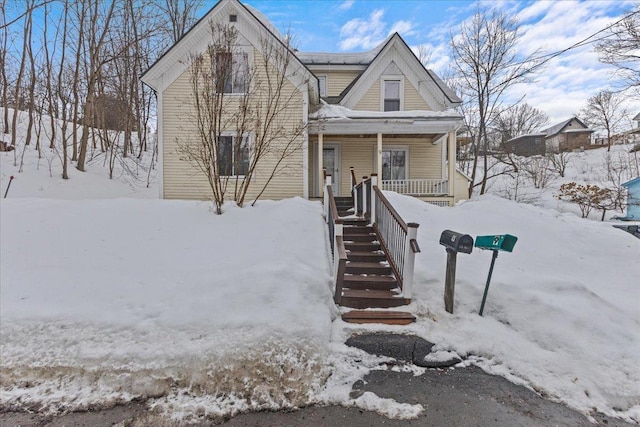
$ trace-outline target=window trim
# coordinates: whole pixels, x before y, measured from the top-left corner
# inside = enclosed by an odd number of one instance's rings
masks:
[[[319,96],[321,97],[325,97],[329,96],[328,93],[328,77],[325,73],[320,75],[316,75],[316,76],[318,80],[318,84]],[[324,81],[324,96],[322,93],[322,78]]]
[[[385,113],[385,81],[399,81],[400,85],[399,92],[399,99],[400,103],[398,111],[404,111],[404,97],[405,92],[404,83],[404,75],[382,75],[380,78],[380,111]]]
[[[383,158],[382,154],[386,151],[403,151],[405,154],[405,178],[400,180],[406,180],[410,179],[410,167],[409,169],[410,161],[410,149],[408,145],[383,145],[380,155],[380,162],[382,163],[382,158]],[[380,167],[381,173],[380,180],[383,181],[383,166],[381,163],[381,169]],[[394,179],[394,181],[399,181],[395,179]]]
[[[247,54],[247,63],[248,75],[250,75],[253,67],[253,51],[250,47],[240,46],[231,51],[233,62],[233,55],[242,54]],[[232,77],[232,87],[231,92],[222,92],[223,95],[230,96],[243,96],[251,91],[252,81],[246,82],[245,80],[245,92],[234,92],[233,83],[233,75]]]
[[[222,178],[243,178],[247,176],[246,174],[238,175],[234,174],[233,168],[235,167],[235,160],[233,159],[233,155],[235,155],[233,148],[234,143],[238,136],[238,133],[234,131],[222,131],[216,137],[216,143],[218,143],[218,138],[221,137],[229,137],[229,136],[233,138],[232,142],[232,161],[231,159],[232,175],[223,175],[218,171],[219,176]],[[243,134],[243,137],[247,138],[247,144],[249,148],[248,158],[249,166],[250,166],[252,159],[252,141],[253,137],[251,132],[247,132]],[[216,150],[216,154],[219,154],[219,150],[220,149]],[[216,158],[216,162],[218,161]]]

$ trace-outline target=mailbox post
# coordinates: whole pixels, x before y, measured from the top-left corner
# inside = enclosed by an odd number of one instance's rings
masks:
[[[439,243],[446,248],[447,258],[445,286],[444,299],[446,312],[453,313],[454,301],[455,277],[457,258],[457,253],[459,252],[468,254],[472,252],[474,242],[472,237],[468,235],[449,230],[442,231]]]
[[[518,237],[507,234],[503,235],[476,236],[475,247],[486,250],[492,250],[493,254],[481,304],[479,315],[482,317],[494,266],[499,252],[500,251],[512,252]]]

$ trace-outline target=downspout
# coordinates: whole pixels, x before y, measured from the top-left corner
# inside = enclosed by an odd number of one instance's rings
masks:
[[[447,139],[448,145],[448,158],[449,180],[448,184],[449,190],[449,196],[454,198],[454,205],[456,201],[455,198],[455,189],[456,167],[456,131],[451,131]]]
[[[302,101],[303,133],[302,161],[303,167],[303,198],[308,199],[309,197],[309,132],[308,125],[309,95],[305,85],[305,90],[302,91],[303,103]]]
[[[164,200],[164,182],[163,165],[164,161],[163,146],[163,134],[164,136],[163,127],[163,92],[161,91],[156,92],[157,96],[157,145],[158,153],[157,151],[158,161],[158,180],[159,198]]]

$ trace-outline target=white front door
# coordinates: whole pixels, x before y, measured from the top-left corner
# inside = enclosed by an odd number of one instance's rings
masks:
[[[338,146],[329,146],[325,145],[323,148],[322,158],[322,162],[327,174],[332,174],[332,188],[334,196],[340,196],[340,179]]]

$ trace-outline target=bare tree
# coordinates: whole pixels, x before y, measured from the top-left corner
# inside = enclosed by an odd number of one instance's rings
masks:
[[[621,95],[608,90],[602,90],[587,100],[586,105],[580,112],[580,117],[590,126],[606,130],[607,137],[607,151],[610,151],[612,135],[619,130],[619,128],[627,114],[626,109],[623,104],[623,98]]]
[[[177,142],[182,159],[191,162],[207,178],[217,214],[222,213],[222,206],[227,196],[231,197],[239,206],[243,206],[254,176],[259,171],[262,177],[262,187],[257,193],[254,203],[263,193],[274,177],[284,172],[287,166],[287,160],[302,149],[302,134],[304,129],[302,121],[292,123],[288,111],[296,100],[297,90],[290,90],[289,78],[296,72],[293,68],[293,54],[289,47],[271,37],[263,38],[252,66],[248,62],[248,55],[238,47],[238,31],[232,26],[211,23],[211,41],[204,54],[194,56],[191,62],[190,75],[191,88],[190,101],[194,110],[191,126],[197,130],[197,142],[189,141],[188,137]]]
[[[607,37],[596,44],[596,49],[602,62],[613,65],[617,68],[620,75],[623,79],[623,89],[632,88],[632,93],[640,97],[640,54],[638,53],[640,48],[640,6],[636,5],[634,10],[627,14],[625,18],[617,23],[609,29]]]
[[[115,2],[111,2],[107,9],[103,11],[99,0],[92,0],[87,2],[88,6],[88,27],[84,29],[87,43],[87,53],[89,57],[87,62],[86,79],[86,101],[83,110],[83,118],[92,117],[98,81],[101,77],[102,66],[109,59],[105,58],[103,48],[113,14],[114,14]],[[83,121],[82,134],[79,148],[76,168],[81,171],[85,171],[85,164],[90,130],[87,121]]]
[[[454,66],[463,96],[471,105],[466,108],[478,117],[472,121],[477,124],[474,164],[471,174],[470,196],[478,182],[477,171],[478,156],[482,153],[483,165],[483,174],[480,184],[480,195],[486,191],[488,168],[489,129],[493,118],[500,109],[505,92],[515,84],[525,81],[537,64],[533,59],[535,53],[526,58],[519,58],[516,53],[516,47],[519,37],[519,25],[516,20],[498,12],[478,9],[471,19],[462,24],[458,35],[451,35],[450,43],[453,51]]]
[[[170,29],[171,44],[175,44],[193,24],[195,21],[195,14],[198,8],[202,6],[203,0],[164,0],[164,2],[159,2],[159,6],[166,16],[167,16]]]
[[[494,128],[500,135],[502,145],[508,140],[521,135],[533,133],[541,128],[548,123],[549,119],[548,115],[540,110],[531,106],[527,103],[520,103],[512,106],[498,113],[494,122]]]
[[[566,169],[574,155],[566,151],[562,151],[558,153],[553,153],[547,154],[549,161],[549,166],[552,171],[558,173],[560,177],[565,177]]]
[[[14,108],[11,127],[11,145],[17,148],[17,126],[19,110],[22,106],[22,81],[24,76],[27,60],[27,51],[30,47],[29,42],[32,29],[32,10],[31,5],[32,1],[29,2],[28,12],[24,15],[23,38],[21,58],[14,90]],[[15,167],[17,158],[14,156],[14,165]],[[17,151],[16,149],[13,154],[16,155]]]
[[[530,179],[536,189],[543,189],[552,181],[553,177],[552,170],[549,165],[550,162],[548,157],[537,155],[539,156],[532,156],[524,159],[521,169],[525,172],[526,176]]]
[[[2,27],[0,47],[0,77],[2,85],[3,124],[3,128],[2,132],[5,134],[9,134],[9,112],[8,99],[9,85],[7,73],[8,67],[8,36],[9,38],[8,27],[6,24],[6,5],[4,1],[0,1],[0,18],[2,21]]]

